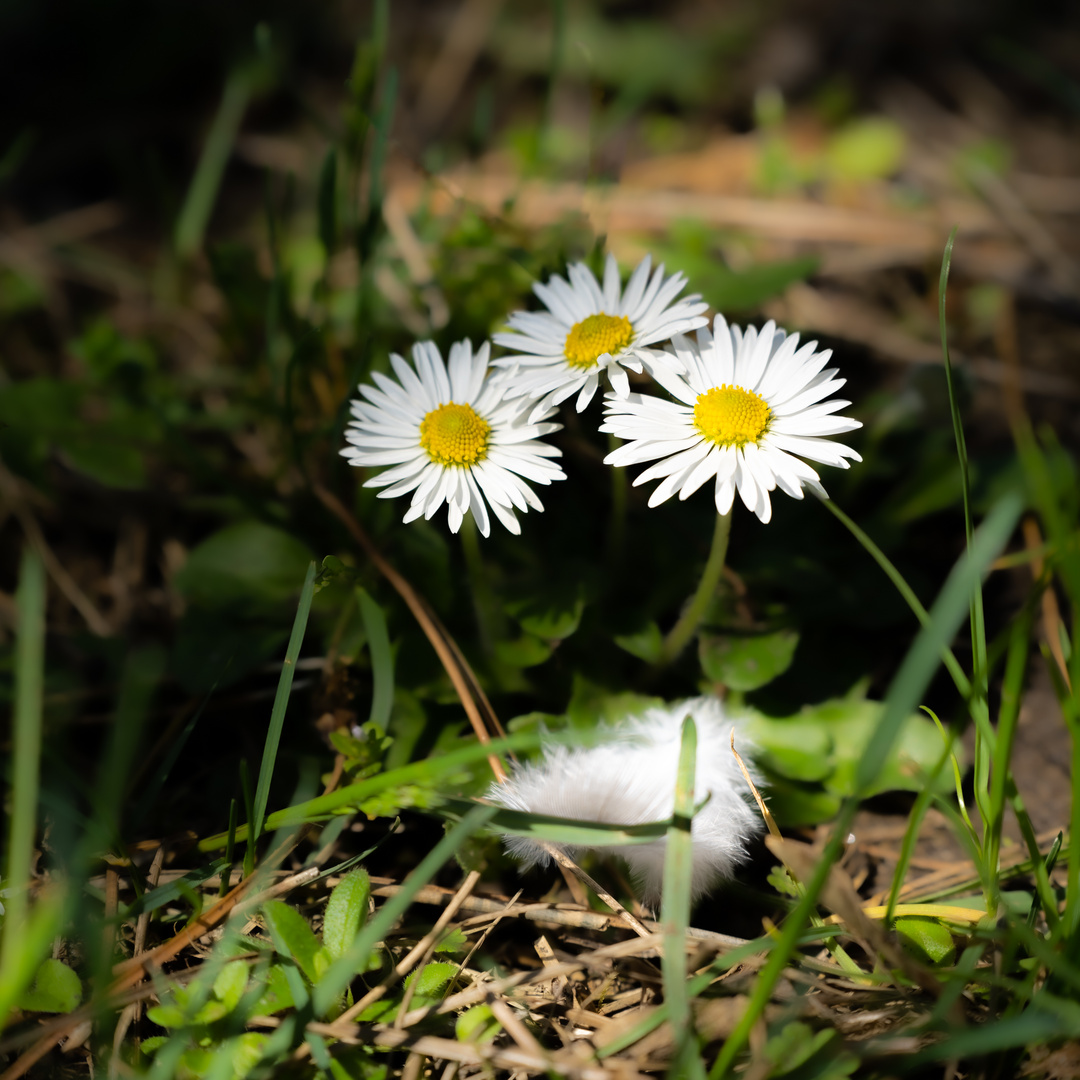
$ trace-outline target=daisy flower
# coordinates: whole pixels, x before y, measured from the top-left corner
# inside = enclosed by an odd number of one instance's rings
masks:
[[[674,302],[688,281],[681,273],[665,278],[663,264],[650,274],[651,256],[646,256],[633,273],[623,292],[615,258],[608,254],[602,287],[583,262],[569,265],[568,280],[556,274],[545,284],[535,284],[534,291],[549,312],[515,312],[507,318],[511,331],[494,334],[494,341],[514,353],[495,361],[496,366],[516,368],[511,391],[538,400],[531,418],[577,394],[577,412],[583,411],[596,392],[603,371],[616,394],[625,398],[630,390],[625,368],[640,373],[649,354],[647,347],[707,324],[705,303],[696,294]]]
[[[488,507],[510,532],[520,534],[520,525],[513,510],[544,509],[527,481],[544,485],[566,477],[559,465],[548,459],[561,456],[561,450],[540,441],[540,437],[560,429],[559,423],[523,422],[524,407],[520,401],[507,400],[504,374],[488,375],[490,346],[486,342],[474,355],[470,341],[461,341],[451,347],[448,367],[434,342],[418,342],[412,349],[413,366],[396,353],[389,356],[397,381],[379,372],[371,374],[376,386],[360,386],[361,399],[353,400],[346,438],[350,445],[340,452],[355,466],[392,466],[364,483],[368,487],[383,487],[379,498],[392,498],[412,492],[411,504],[403,520],[430,519],[446,503],[451,531],[457,533],[466,512],[471,511],[482,535],[490,535]]]
[[[696,805],[708,799],[693,817],[691,891],[695,900],[727,876],[746,858],[748,841],[760,831],[762,823],[747,784],[729,746],[733,728],[738,739],[740,720],[727,716],[720,700],[704,697],[652,708],[614,728],[600,727],[601,742],[589,747],[568,747],[560,743],[546,742],[537,761],[516,766],[506,781],[493,784],[486,797],[505,808],[590,822],[625,825],[647,824],[672,817],[683,721],[688,714],[694,718],[698,733],[694,795]],[[632,845],[593,848],[603,854],[618,855],[628,863],[646,902],[654,905],[660,896],[667,837]],[[528,867],[547,864],[550,856],[536,841],[517,836],[505,837],[507,849]],[[569,847],[572,855],[581,848]]]
[[[623,400],[608,394],[602,430],[628,441],[606,457],[605,462],[619,467],[655,460],[634,482],[635,486],[662,477],[648,504],[654,507],[677,493],[684,500],[711,478],[715,478],[715,504],[720,515],[729,514],[737,490],[744,504],[765,523],[771,519],[770,492],[777,488],[800,500],[806,488],[827,499],[817,472],[802,458],[843,468],[862,459],[853,449],[825,437],[860,428],[861,422],[835,414],[851,402],[826,397],[846,383],[828,363],[832,350],[816,351],[816,340],[799,347],[799,334],[788,335],[771,320],[761,329],[730,326],[718,315],[712,332],[699,329],[696,344],[684,336],[675,337],[667,352],[684,367],[681,376],[663,364],[649,364],[649,372],[677,401],[634,394]]]

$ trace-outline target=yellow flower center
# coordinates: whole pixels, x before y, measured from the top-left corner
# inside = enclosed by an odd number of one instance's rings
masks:
[[[724,384],[699,395],[694,410],[694,421],[696,426],[707,439],[720,446],[741,446],[757,441],[766,429],[771,413],[769,406],[758,394],[740,387]]]
[[[615,316],[599,313],[587,317],[573,326],[566,337],[564,353],[567,362],[570,366],[586,369],[592,367],[600,356],[606,353],[616,354],[632,342],[634,333],[630,320],[625,316]]]
[[[420,425],[420,444],[432,461],[444,466],[472,466],[486,457],[491,425],[479,416],[470,405],[451,403],[440,405],[426,414]]]

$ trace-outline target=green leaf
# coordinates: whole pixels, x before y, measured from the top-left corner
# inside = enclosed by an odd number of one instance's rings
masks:
[[[77,1008],[82,999],[82,986],[78,975],[69,967],[57,959],[47,958],[40,964],[31,985],[17,1000],[18,1007],[26,1011],[57,1013],[68,1013]]]
[[[894,928],[900,937],[902,945],[924,962],[936,966],[950,966],[955,959],[955,943],[951,931],[936,919],[919,916],[905,916],[895,919]]]
[[[756,635],[725,635],[701,634],[699,638],[699,657],[703,671],[710,680],[723,684],[731,689],[744,692],[759,688],[783,673],[791,664],[799,638],[798,632],[792,629],[782,629],[771,633]]]
[[[494,1039],[502,1029],[501,1025],[495,1018],[490,1008],[486,1005],[478,1005],[468,1009],[457,1017],[455,1024],[455,1032],[458,1042],[486,1043]]]
[[[323,942],[333,959],[339,959],[352,945],[357,934],[367,918],[371,888],[370,876],[363,868],[357,868],[346,874],[330,894],[324,918]]]
[[[226,1007],[231,1012],[239,1003],[247,986],[249,970],[246,962],[238,960],[225,964],[215,979],[213,986],[213,991],[215,995]]]
[[[246,521],[225,528],[195,548],[175,579],[176,586],[188,601],[208,609],[228,608],[238,605],[259,610],[276,607],[299,592],[312,555],[306,545],[285,531],[256,521]]]
[[[306,920],[298,911],[282,901],[270,900],[263,904],[263,914],[272,932],[276,934],[285,945],[292,958],[307,977],[313,984],[317,981],[316,956],[321,947],[320,943]]]
[[[468,951],[470,943],[463,930],[459,927],[454,927],[442,937],[435,947],[435,952],[454,953],[463,953]]]
[[[613,640],[617,646],[632,655],[651,664],[659,663],[663,654],[663,634],[655,621],[650,621],[644,629],[632,634],[615,636]]]
[[[282,1010],[294,1007],[296,1003],[292,994],[285,971],[280,964],[273,964],[267,970],[264,977],[263,993],[251,1011],[251,1015],[271,1015]]]
[[[746,728],[747,736],[758,748],[756,758],[761,765],[770,771],[796,781],[813,782],[826,780],[835,771],[834,750],[834,738],[823,723],[801,722],[799,718],[777,719],[753,712],[748,720]]]
[[[585,607],[584,599],[579,593],[567,594],[565,590],[555,590],[522,600],[512,602],[505,605],[505,609],[527,633],[546,641],[558,641],[567,638],[577,630]]]
[[[544,662],[551,656],[553,649],[549,642],[527,633],[514,641],[500,641],[495,644],[495,655],[497,660],[511,667],[524,668],[536,666]]]
[[[411,973],[405,980],[405,987],[415,984],[414,1003],[418,998],[429,999],[439,999],[448,985],[458,972],[458,965],[447,962],[430,962],[420,969]]]
[[[840,796],[817,786],[795,783],[782,778],[770,778],[767,799],[770,811],[781,826],[790,827],[816,824],[834,819],[839,811],[842,801]]]

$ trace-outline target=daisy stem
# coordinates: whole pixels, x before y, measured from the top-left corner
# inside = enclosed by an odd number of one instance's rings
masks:
[[[628,500],[628,485],[627,470],[613,467],[610,471],[612,486],[612,506],[608,534],[608,551],[613,570],[613,577],[617,574],[618,567],[621,562],[624,548],[626,519]],[[609,435],[608,439],[610,451],[616,449],[620,441],[613,435]]]
[[[471,590],[481,646],[485,654],[491,654],[495,638],[500,629],[500,615],[481,552],[476,524],[472,514],[468,512],[464,516],[459,534]]]
[[[697,589],[675,625],[665,638],[660,661],[660,666],[665,666],[675,660],[693,637],[718,587],[723,571],[729,539],[732,512],[717,516],[710,552]]]

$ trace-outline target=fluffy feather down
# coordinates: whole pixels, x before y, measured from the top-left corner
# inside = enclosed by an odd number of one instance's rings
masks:
[[[747,842],[761,829],[761,818],[730,748],[731,731],[735,728],[737,749],[746,761],[749,749],[739,737],[739,720],[727,716],[718,699],[705,697],[650,709],[615,728],[602,729],[600,743],[583,749],[550,743],[543,746],[540,759],[517,767],[505,782],[492,785],[487,797],[506,808],[591,822],[628,825],[648,823],[672,816],[683,719],[692,714],[698,731],[694,803],[710,798],[694,818],[692,828],[693,851],[692,894],[696,900],[745,859]],[[660,897],[666,838],[637,845],[593,848],[600,853],[618,855],[627,862],[647,904],[654,904]],[[505,837],[506,848],[528,867],[547,864],[551,859],[537,842],[521,837]],[[577,848],[566,848],[572,856]]]

